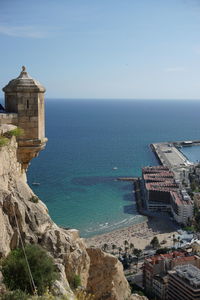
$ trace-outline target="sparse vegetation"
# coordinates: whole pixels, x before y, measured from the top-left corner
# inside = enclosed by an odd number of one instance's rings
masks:
[[[24,130],[21,128],[18,127],[5,133],[4,135],[8,137],[13,137],[11,136],[19,137],[24,135]]]
[[[72,289],[76,289],[81,286],[81,280],[80,275],[76,274],[74,274],[74,275],[70,281],[70,286]]]
[[[20,290],[16,290],[12,292],[9,292],[11,291],[4,293],[6,294],[1,295],[1,299],[4,300],[26,300],[30,299],[28,295],[22,291]]]
[[[6,146],[8,144],[9,140],[8,138],[1,136],[0,137],[0,147]]]
[[[9,140],[9,137],[10,139],[13,135],[14,136],[18,137],[23,135],[24,134],[24,130],[20,128],[18,128],[18,127],[14,129],[4,133],[4,134],[0,136],[0,147],[6,146],[8,144]]]
[[[33,195],[34,196],[30,197],[29,201],[33,202],[34,203],[38,203],[39,202],[39,198],[38,197]]]
[[[96,297],[92,295],[87,293],[84,291],[81,290],[76,293],[77,300],[94,300],[95,298]]]
[[[66,296],[55,296],[51,293],[47,291],[47,292],[43,293],[45,294],[41,296],[32,296],[21,291],[22,290],[17,290],[15,291],[10,291],[1,296],[0,300],[68,300],[70,299]],[[79,300],[94,300],[95,298],[96,297],[82,290],[80,290],[75,293],[76,298],[74,299]]]
[[[43,295],[46,289],[51,287],[54,281],[58,278],[58,274],[55,268],[52,258],[47,254],[45,250],[40,247],[36,245],[27,245],[25,248],[26,255],[29,263],[33,279],[39,295]],[[33,294],[34,290],[30,282],[30,277],[25,257],[22,249],[18,248],[18,249],[11,251],[9,255],[3,260],[2,267],[2,273],[4,278],[4,282],[7,288],[12,291],[19,289],[22,291],[27,292]]]

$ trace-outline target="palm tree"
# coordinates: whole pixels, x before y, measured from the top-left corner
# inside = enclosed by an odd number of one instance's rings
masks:
[[[137,257],[136,268],[136,272],[138,269],[138,264],[139,258],[142,254],[142,250],[140,249],[135,248],[133,251],[134,255]]]
[[[130,243],[130,249],[134,249],[134,244],[132,243]]]
[[[176,242],[175,234],[173,234],[173,246],[175,246],[175,240]]]
[[[129,245],[129,242],[126,240],[125,239],[124,244],[124,245],[126,249]]]
[[[178,243],[178,247],[180,247],[180,236],[178,236],[177,239]]]
[[[150,243],[154,249],[159,248],[160,245],[159,242],[158,238],[155,236],[154,237],[151,241]]]
[[[114,250],[116,249],[116,245],[114,244],[112,244],[112,249],[114,254]]]
[[[125,252],[127,253],[129,248],[130,247],[125,247]]]
[[[118,248],[119,254],[120,255],[122,251],[122,248],[120,247]]]
[[[106,252],[108,249],[108,244],[105,243],[102,247],[102,250]]]

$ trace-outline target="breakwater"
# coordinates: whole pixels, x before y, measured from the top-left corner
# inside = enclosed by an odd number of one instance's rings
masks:
[[[120,181],[130,181],[134,182],[139,178],[137,177],[118,177],[117,180]]]

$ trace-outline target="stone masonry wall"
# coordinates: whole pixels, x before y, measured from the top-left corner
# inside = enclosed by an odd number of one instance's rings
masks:
[[[18,125],[18,114],[16,113],[0,113],[0,125],[5,124],[9,124]]]

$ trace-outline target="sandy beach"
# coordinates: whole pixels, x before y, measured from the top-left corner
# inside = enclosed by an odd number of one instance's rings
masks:
[[[104,244],[108,244],[109,248],[108,250],[112,250],[113,243],[117,248],[122,247],[120,248],[124,249],[124,241],[127,240],[129,244],[131,243],[135,246],[133,247],[143,250],[148,246],[149,246],[150,242],[154,236],[158,237],[160,244],[164,240],[166,240],[166,243],[162,245],[165,247],[173,246],[173,234],[178,235],[177,231],[179,228],[169,218],[165,216],[159,217],[152,217],[148,219],[148,221],[120,229],[107,233],[89,238],[84,240],[88,246],[92,246],[101,248]]]

